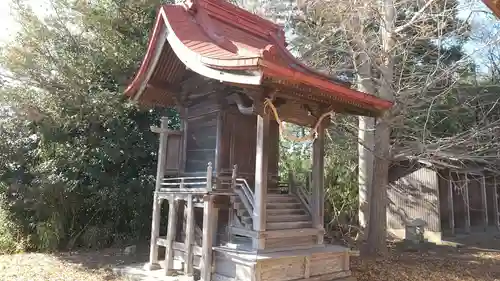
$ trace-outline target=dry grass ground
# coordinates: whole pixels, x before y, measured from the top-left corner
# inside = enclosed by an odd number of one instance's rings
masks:
[[[401,247],[392,248],[389,259],[368,261],[357,258],[352,258],[352,271],[358,281],[453,281],[457,280],[464,281],[487,281],[500,280],[500,251],[490,248],[497,248],[498,242],[489,240],[486,244],[490,245],[489,250],[472,244],[467,247],[435,246],[429,247],[416,251]],[[94,281],[109,280],[125,280],[112,274],[110,268],[114,265],[134,262],[146,258],[142,254],[133,258],[125,256],[115,249],[108,249],[97,252],[88,251],[88,252],[56,254],[24,254],[4,256],[0,256],[0,281],[35,280],[54,280],[77,281],[90,280]]]
[[[41,280],[81,281],[88,280],[98,281],[105,280],[121,280],[110,274],[110,270],[102,269],[89,269],[82,265],[62,260],[56,256],[48,254],[41,254],[31,253],[29,254],[21,254],[0,256],[0,280],[3,281],[36,281]]]

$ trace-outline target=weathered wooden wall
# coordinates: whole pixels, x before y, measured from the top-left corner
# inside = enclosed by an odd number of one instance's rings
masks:
[[[390,176],[391,184],[388,192],[389,198],[388,219],[387,223],[389,232],[400,238],[404,238],[404,225],[414,219],[423,219],[426,223],[426,232],[430,232],[430,240],[440,240],[443,235],[476,231],[488,226],[496,226],[497,217],[494,206],[499,203],[495,194],[496,188],[494,178],[490,176],[484,176],[485,191],[483,191],[483,175],[467,173],[429,167],[418,163],[410,164],[406,162],[390,169]],[[483,192],[486,198],[487,226],[484,211]],[[453,195],[450,199],[450,189]],[[468,180],[466,185],[466,176]]]
[[[169,134],[167,141],[167,152],[165,168],[165,175],[173,175],[178,174],[183,164],[181,159],[183,148],[183,135],[181,131],[174,132],[176,133]]]
[[[431,240],[441,240],[441,230],[438,183],[438,176],[435,171],[418,163],[413,163],[408,165],[400,164],[398,167],[391,169],[391,182],[388,189],[389,204],[387,212],[387,224],[388,232],[400,238],[404,238],[406,225],[417,219],[425,221],[425,227],[426,237]]]
[[[238,173],[239,177],[243,177],[253,186],[255,174],[256,140],[257,135],[256,127],[257,119],[256,115],[242,115],[236,108],[236,106],[228,106],[223,112],[221,119],[222,126],[221,131],[220,154],[221,172],[230,174],[234,165],[238,165]],[[279,147],[279,128],[277,122],[271,122],[269,137],[269,162],[268,171],[271,176],[270,180],[278,175]]]
[[[349,253],[344,249],[336,249],[335,246],[328,248],[331,251],[306,252],[308,251],[298,252],[265,254],[261,256],[257,255],[254,261],[239,259],[235,256],[216,251],[215,254],[215,270],[213,280],[224,281],[234,281],[238,280],[243,281],[259,280],[272,281],[309,280],[352,280],[347,278],[351,275],[349,268]]]
[[[217,128],[220,111],[220,106],[212,100],[208,100],[187,108],[186,112],[185,129],[186,146],[185,153],[185,173],[202,172],[206,171],[208,162],[211,162],[215,169],[218,163],[216,163],[217,143],[218,132]]]
[[[458,232],[462,232],[466,230],[466,212],[468,208],[470,216],[470,227],[480,227],[484,226],[484,215],[481,188],[482,190],[482,175],[467,174],[468,181],[466,186],[465,181],[465,173],[461,173],[451,172],[451,178],[449,169],[443,169],[439,171],[439,185],[440,201],[441,221],[444,232],[450,232],[453,226]],[[488,220],[488,224],[493,226],[496,218],[495,211],[493,207],[496,199],[495,192],[496,188],[494,178],[490,175],[485,175],[486,203]],[[452,186],[453,205],[450,209],[449,198],[449,185],[451,180]],[[451,212],[453,212],[453,225],[451,222]],[[467,194],[468,201],[465,199]],[[465,190],[467,185],[467,193]]]
[[[230,175],[234,165],[238,165],[238,175],[248,180],[252,186],[255,174],[256,140],[256,126],[257,116],[240,114],[235,105],[223,105],[213,98],[203,102],[187,108],[184,121],[184,128],[183,141],[177,137],[172,140],[169,163],[178,158],[185,159],[185,164],[177,165],[183,168],[185,173],[196,173],[206,171],[208,162],[212,162],[216,173]],[[270,127],[269,140],[269,172],[271,181],[277,177],[278,173],[279,149],[279,127],[276,122],[272,122]],[[177,149],[184,150],[181,156],[174,156]],[[172,163],[167,166],[170,171],[176,166]]]

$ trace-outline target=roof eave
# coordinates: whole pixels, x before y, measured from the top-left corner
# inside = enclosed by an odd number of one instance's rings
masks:
[[[491,9],[497,18],[500,18],[500,2],[496,0],[483,0],[483,3],[490,9]]]
[[[143,91],[146,86],[150,76],[152,73],[156,64],[161,53],[161,50],[158,49],[159,45],[164,46],[165,40],[160,39],[165,35],[166,40],[166,32],[161,31],[165,31],[163,22],[163,18],[161,15],[162,8],[160,8],[156,20],[155,24],[148,43],[148,48],[140,67],[131,83],[129,84],[124,93],[128,97],[133,100],[136,101]]]
[[[353,89],[327,81],[320,77],[309,75],[293,69],[283,67],[270,61],[262,60],[259,62],[263,69],[264,75],[275,76],[282,77],[291,81],[296,81],[319,89],[330,94],[339,96],[343,99],[352,101],[356,103],[364,105],[369,110],[375,112],[379,115],[383,112],[390,109],[394,104],[390,101],[379,98],[372,95],[357,91]]]
[[[224,82],[239,84],[256,85],[261,85],[262,75],[261,71],[256,71],[258,59],[251,59],[239,65],[236,59],[234,62],[226,61],[218,61],[202,56],[185,46],[177,36],[168,21],[163,5],[158,14],[156,22],[151,36],[148,45],[147,51],[142,63],[136,75],[125,91],[125,95],[134,101],[140,101],[140,97],[147,87],[150,78],[154,71],[164,47],[168,43],[178,58],[186,67],[203,76]],[[231,72],[231,70],[253,70],[252,75],[244,75]],[[231,65],[225,65],[229,62]]]

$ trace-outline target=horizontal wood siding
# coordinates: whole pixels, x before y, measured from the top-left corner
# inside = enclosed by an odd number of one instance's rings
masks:
[[[312,276],[323,275],[337,272],[347,270],[349,269],[348,262],[348,258],[347,254],[340,254],[335,252],[333,253],[321,253],[313,254],[310,259],[310,275]]]
[[[272,259],[266,260],[259,262],[260,268],[260,278],[257,280],[274,281],[284,281],[304,278],[305,266],[304,257],[301,256],[297,257],[289,257],[276,259]]]
[[[317,236],[306,236],[302,237],[298,237],[280,238],[269,238],[265,240],[265,245],[266,249],[270,249],[285,248],[289,247],[293,245],[294,247],[311,245],[315,245],[317,240]]]

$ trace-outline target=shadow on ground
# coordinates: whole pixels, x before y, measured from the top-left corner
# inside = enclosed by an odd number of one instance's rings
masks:
[[[125,253],[123,246],[119,248],[118,247],[103,249],[98,251],[89,249],[90,250],[81,250],[77,251],[60,253],[54,254],[57,258],[70,263],[77,264],[82,267],[88,269],[110,269],[114,267],[139,263],[143,262],[146,263],[148,259],[149,244],[143,244],[139,245],[136,245],[135,253],[129,254]],[[160,252],[160,258],[165,252]]]
[[[352,259],[352,270],[358,281],[391,281],[395,280],[402,281],[480,281],[500,280],[500,234],[479,234],[470,236],[460,236],[449,239],[441,245],[426,243],[419,245],[404,242],[400,242],[390,245],[390,254],[388,259],[382,260],[362,260],[356,257]]]
[[[489,281],[500,280],[500,235],[480,235],[457,237],[450,239],[442,245],[438,245],[427,243],[417,246],[403,242],[390,244],[390,253],[387,259],[369,260],[363,260],[358,257],[351,258],[351,267],[354,275],[358,281],[425,281]],[[76,264],[83,269],[99,269],[110,270],[114,267],[146,262],[148,258],[148,245],[137,245],[136,253],[132,255],[126,255],[122,248],[111,248],[98,251],[84,251],[56,254],[57,258],[70,263]]]

